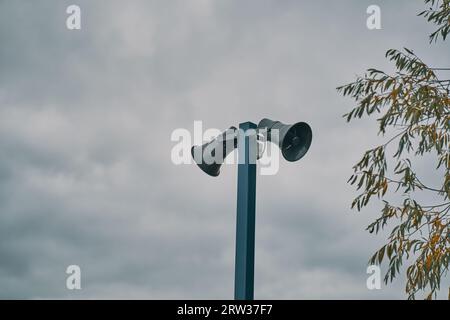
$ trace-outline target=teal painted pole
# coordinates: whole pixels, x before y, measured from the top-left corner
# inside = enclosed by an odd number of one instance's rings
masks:
[[[238,143],[238,174],[237,197],[236,241],[235,272],[235,300],[253,300],[254,296],[254,266],[255,244],[255,214],[256,192],[256,160],[257,154],[256,131],[257,125],[251,122],[247,122],[239,124]]]

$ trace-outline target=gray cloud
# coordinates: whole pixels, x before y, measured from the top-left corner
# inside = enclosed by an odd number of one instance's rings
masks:
[[[299,120],[310,122],[315,134],[311,151],[299,164],[281,163],[279,175],[258,177],[256,272],[256,298],[404,298],[402,280],[377,292],[367,291],[365,269],[369,255],[383,242],[383,238],[370,236],[363,228],[378,214],[376,206],[359,215],[348,210],[354,191],[345,184],[353,164],[365,148],[376,143],[375,128],[369,120],[348,127],[340,117],[352,104],[338,97],[334,87],[352,80],[355,74],[371,66],[390,68],[383,57],[386,48],[408,46],[416,49],[427,60],[448,63],[447,51],[427,46],[427,23],[413,15],[421,9],[421,3],[380,1],[383,12],[383,31],[370,31],[365,28],[367,1],[216,1],[205,0],[177,1],[77,1],[82,8],[83,30],[69,32],[65,27],[65,8],[71,1],[35,1],[0,2],[0,171],[0,298],[232,298],[233,282],[236,167],[226,166],[217,180],[203,175],[196,166],[174,166],[170,160],[170,133],[176,128],[192,129],[194,120],[204,120],[204,126],[222,128],[267,116],[289,122]],[[82,266],[82,291],[72,292],[65,288],[65,268],[71,263]]]

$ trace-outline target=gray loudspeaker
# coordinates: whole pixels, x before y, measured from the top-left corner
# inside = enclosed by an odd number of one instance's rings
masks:
[[[293,162],[302,158],[307,152],[311,144],[312,138],[312,131],[309,125],[304,122],[300,122],[290,125],[283,124],[282,122],[270,120],[265,118],[259,122],[258,127],[265,135],[267,140],[278,144],[283,156],[288,161]],[[273,130],[278,130],[278,139],[274,139]]]
[[[237,134],[238,130],[234,127],[231,127],[211,141],[200,146],[193,146],[191,149],[191,154],[198,166],[206,173],[211,176],[216,177],[220,174],[220,169],[225,159],[237,146]]]

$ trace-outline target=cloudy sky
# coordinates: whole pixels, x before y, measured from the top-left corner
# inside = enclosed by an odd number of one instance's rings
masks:
[[[352,165],[366,149],[378,143],[375,125],[369,120],[347,125],[341,117],[353,104],[339,96],[334,88],[351,80],[370,66],[392,71],[383,54],[390,48],[409,47],[432,65],[450,65],[447,43],[429,46],[427,36],[434,28],[415,15],[424,8],[423,0],[386,1],[220,0],[124,1],[0,0],[0,298],[74,298],[224,299],[233,298],[236,176],[236,166],[226,166],[218,178],[206,176],[194,165],[174,165],[171,160],[171,133],[179,127],[192,131],[194,120],[202,120],[204,127],[222,129],[247,121],[257,122],[265,116],[288,123],[305,120],[312,127],[314,136],[310,152],[297,163],[282,162],[277,176],[258,176],[256,242],[255,299],[359,298],[364,299],[405,298],[403,276],[392,284],[370,292],[366,287],[368,257],[384,242],[384,236],[372,236],[363,229],[378,215],[378,205],[357,214],[349,209],[355,191],[346,184]],[[71,291],[66,289],[66,267],[75,263],[82,269],[82,289]],[[66,27],[66,8],[75,3],[82,9],[82,30],[69,31]],[[371,4],[379,4],[382,15],[382,30],[368,30],[366,8]]]

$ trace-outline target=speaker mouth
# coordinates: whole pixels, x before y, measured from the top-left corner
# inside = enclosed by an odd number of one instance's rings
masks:
[[[291,128],[290,127],[283,140],[282,147],[282,153],[284,158],[288,161],[292,162],[296,161],[300,159],[307,153],[312,141],[312,131],[310,127],[307,123],[303,122],[295,123]]]
[[[194,155],[195,153],[195,149],[197,148],[201,148],[201,146],[192,146],[191,149],[191,154],[194,161],[201,170],[210,176],[215,177],[219,176],[220,172],[220,164],[213,164],[209,165],[205,163],[203,163],[203,154],[202,154],[201,162],[197,162]],[[203,149],[201,152],[203,153]]]

